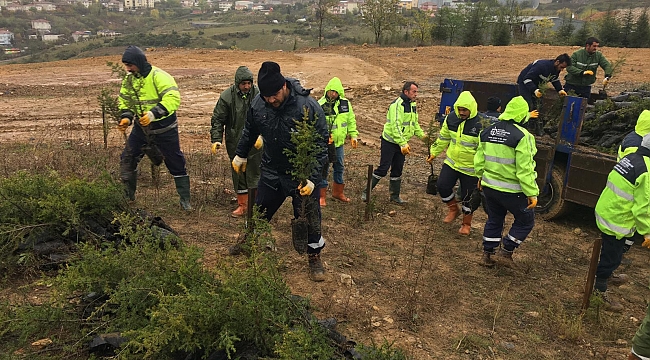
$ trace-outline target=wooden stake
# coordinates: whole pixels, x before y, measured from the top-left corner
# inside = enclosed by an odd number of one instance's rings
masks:
[[[590,262],[585,289],[583,297],[582,308],[583,312],[589,308],[590,301],[590,297],[592,293],[595,280],[595,276],[597,267],[599,260],[602,244],[602,238],[599,236],[595,241],[593,246],[591,259]]]
[[[365,221],[369,221],[370,217],[371,205],[371,181],[373,174],[373,167],[372,165],[368,165],[367,185],[366,186],[366,204],[365,213],[364,217]]]

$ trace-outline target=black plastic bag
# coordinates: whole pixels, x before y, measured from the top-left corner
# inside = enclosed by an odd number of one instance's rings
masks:
[[[336,152],[336,147],[334,143],[332,142],[333,143],[329,143],[327,147],[328,153],[328,157],[329,163],[333,164],[336,163],[337,159]]]
[[[433,169],[433,165],[431,165],[431,173],[428,177],[427,185],[426,189],[426,193],[432,195],[437,195],[437,184],[438,178],[437,174],[434,173]]]
[[[291,220],[292,236],[292,243],[295,250],[301,255],[307,253],[308,239],[308,219],[301,217]]]
[[[163,161],[163,156],[159,148],[153,143],[146,143],[142,148],[143,153],[147,156],[154,165],[157,166],[161,165]]]

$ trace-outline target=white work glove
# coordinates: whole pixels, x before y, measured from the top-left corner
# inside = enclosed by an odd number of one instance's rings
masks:
[[[212,154],[216,155],[217,151],[217,150],[221,148],[222,144],[221,142],[214,142],[213,144],[212,142],[211,150]]]
[[[541,91],[539,90],[541,89],[537,89],[534,91],[534,95],[538,98],[541,98],[543,95]]]
[[[298,186],[298,189],[301,196],[307,196],[311,195],[315,187],[313,182],[309,180],[307,180],[305,185],[302,185],[302,184]]]
[[[247,159],[248,158],[242,158],[236,155],[232,162],[232,166],[236,173],[240,174],[246,171]]]
[[[141,116],[139,120],[141,126],[145,127],[152,123],[150,122],[155,120],[155,117],[153,113],[154,112],[148,111],[145,115]]]

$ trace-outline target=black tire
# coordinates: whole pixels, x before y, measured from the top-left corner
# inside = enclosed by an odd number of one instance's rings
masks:
[[[549,220],[557,218],[563,215],[567,210],[570,204],[561,197],[565,173],[564,169],[554,164],[552,170],[550,181],[547,185],[548,189],[548,193],[538,196],[538,203],[535,210],[539,218],[545,220]]]

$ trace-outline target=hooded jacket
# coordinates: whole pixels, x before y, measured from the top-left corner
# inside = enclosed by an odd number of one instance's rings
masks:
[[[474,156],[479,140],[479,135],[482,129],[481,118],[478,113],[476,100],[469,91],[462,91],[454,105],[454,112],[446,116],[440,131],[438,139],[430,146],[430,154],[436,156],[446,150],[447,157],[444,162],[455,170],[471,176],[475,176],[474,161]],[[459,106],[470,110],[469,118],[465,120],[461,119],[458,110]]]
[[[539,60],[536,60],[521,71],[520,75],[518,76],[517,83],[525,86],[528,90],[531,93],[538,89],[541,82],[546,81],[551,82],[557,92],[563,90],[559,77],[560,73],[554,66],[555,60]]]
[[[270,105],[258,94],[253,100],[242,135],[237,147],[236,155],[246,159],[249,150],[254,144],[259,135],[263,135],[264,143],[261,170],[261,181],[273,189],[283,188],[287,193],[296,189],[299,182],[292,178],[291,172],[293,167],[285,150],[296,152],[296,145],[291,142],[291,133],[296,131],[295,122],[303,119],[305,109],[308,113],[309,121],[314,127],[318,135],[315,145],[317,150],[313,172],[309,178],[316,186],[322,182],[322,168],[327,162],[327,144],[329,136],[325,115],[316,100],[309,96],[311,89],[304,89],[297,79],[286,78],[289,94],[279,108],[275,108]]]
[[[605,77],[611,77],[613,70],[611,65],[601,52],[597,51],[593,54],[588,53],[584,47],[582,49],[575,51],[571,56],[572,61],[571,66],[566,67],[567,73],[565,77],[565,82],[569,84],[580,86],[591,86],[596,80],[596,73],[599,66],[605,71]],[[593,71],[594,75],[583,75],[584,71],[588,70]]]
[[[176,119],[175,113],[180,104],[180,93],[174,78],[166,72],[149,64],[143,51],[135,46],[129,46],[125,51],[122,58],[123,62],[132,64],[137,66],[139,70],[137,73],[130,73],[123,79],[119,99],[119,105],[122,118],[127,118],[132,121],[150,111],[155,115],[149,128],[153,130],[168,126],[174,123]]]
[[[629,154],[636,152],[638,148],[641,144],[643,136],[650,133],[650,110],[643,110],[639,116],[637,122],[633,131],[626,135],[618,149],[617,161],[619,161],[624,157]]]
[[[595,208],[595,216],[598,228],[607,235],[614,236],[618,239],[631,236],[637,231],[642,235],[650,235],[650,213],[648,209],[650,205],[650,176],[648,172],[650,168],[650,149],[640,146],[637,151],[626,156],[618,162],[608,176],[607,183],[600,196]]]
[[[330,80],[325,88],[323,96],[318,101],[322,108],[326,116],[328,128],[333,139],[334,145],[338,147],[343,145],[348,134],[352,138],[358,138],[358,132],[356,126],[356,121],[352,106],[348,99],[345,98],[344,89],[340,79],[335,77]],[[331,90],[336,91],[339,95],[337,99],[333,101],[327,100],[327,92]]]
[[[520,124],[525,123],[529,117],[527,102],[521,96],[517,96],[508,103],[505,110],[499,117],[500,121],[488,127],[481,132],[479,145],[474,158],[474,166],[483,186],[507,193],[524,193],[527,197],[536,196],[540,193],[536,182],[537,174],[535,170],[536,164],[534,157],[537,151],[534,137]]]
[[[234,82],[232,85],[222,92],[214,108],[211,120],[211,142],[222,142],[225,132],[225,142],[228,153],[231,159],[235,156],[236,149],[246,121],[247,114],[251,106],[252,101],[259,91],[256,85],[252,86],[248,94],[241,93],[238,86],[243,81],[247,80],[253,82],[253,73],[245,66],[241,66],[236,70]],[[261,151],[253,147],[247,155],[251,155]]]
[[[423,137],[424,133],[419,125],[416,102],[411,100],[402,92],[398,98],[390,104],[387,113],[387,119],[382,132],[382,138],[387,141],[398,145],[401,147],[405,146],[413,135]]]

